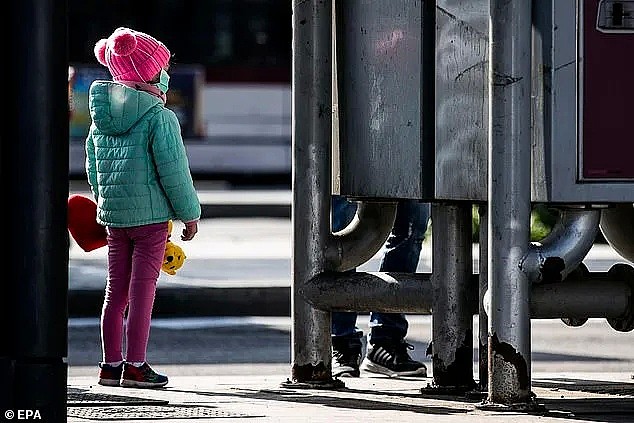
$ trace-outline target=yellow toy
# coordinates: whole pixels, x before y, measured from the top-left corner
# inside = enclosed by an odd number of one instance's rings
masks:
[[[166,244],[164,259],[161,269],[166,273],[170,275],[175,275],[177,270],[181,268],[186,258],[186,256],[182,248],[169,240],[169,235],[171,235],[173,225],[171,219],[168,223],[168,240]]]

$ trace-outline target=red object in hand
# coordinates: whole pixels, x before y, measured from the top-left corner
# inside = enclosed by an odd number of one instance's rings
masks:
[[[78,194],[69,195],[68,202],[68,220],[67,218],[68,229],[72,237],[83,250],[87,252],[94,250],[107,245],[106,234],[107,236],[105,227],[97,223],[96,218],[97,205],[92,199]]]

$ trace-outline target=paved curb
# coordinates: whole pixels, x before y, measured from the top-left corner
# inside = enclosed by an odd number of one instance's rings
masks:
[[[208,218],[291,218],[291,208],[290,204],[201,204],[201,218],[205,219]]]
[[[290,316],[290,287],[277,287],[197,288],[157,288],[154,306],[153,317],[240,316]],[[68,297],[68,311],[69,317],[96,317],[100,315],[103,302],[104,290],[88,289],[69,290]]]

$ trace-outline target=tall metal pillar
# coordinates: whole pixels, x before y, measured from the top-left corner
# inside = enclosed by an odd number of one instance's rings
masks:
[[[432,357],[434,385],[432,389],[464,392],[475,388],[473,376],[473,312],[468,293],[468,286],[472,279],[472,215],[470,203],[434,203],[432,207],[433,253],[433,267],[434,301],[432,323]]]
[[[7,105],[3,127],[12,135],[2,142],[2,170],[5,180],[3,196],[11,203],[4,211],[5,237],[11,244],[11,265],[3,279],[3,311],[0,323],[4,347],[0,354],[0,393],[4,410],[37,410],[42,421],[66,422],[68,251],[67,214],[68,182],[68,73],[66,3],[47,0],[26,0],[14,3],[5,11],[7,15],[3,22],[8,28],[9,40],[5,44],[7,57],[11,57],[11,66],[5,66]]]
[[[304,386],[327,386],[341,381],[333,381],[331,370],[331,313],[317,310],[306,302],[300,294],[301,287],[311,278],[325,270],[328,242],[331,235],[330,224],[332,108],[332,73],[331,54],[332,32],[332,0],[293,0],[293,61],[292,70],[293,114],[292,119],[293,135],[292,224],[293,228],[292,287],[292,379],[285,385]]]
[[[488,396],[486,404],[507,406],[525,405],[531,401],[531,355],[530,336],[529,283],[528,276],[520,270],[520,264],[528,249],[529,243],[531,205],[530,200],[530,129],[531,47],[531,0],[490,0],[489,89],[490,95],[488,203],[489,207],[488,238],[489,263],[488,272],[488,287],[491,301],[488,324],[489,371]]]
[[[478,209],[479,217],[479,272],[478,277],[479,285],[478,296],[479,342],[478,355],[479,361],[478,372],[479,376],[478,389],[483,392],[488,390],[488,313],[485,307],[485,299],[488,289],[488,251],[487,247],[488,231],[488,211],[486,205],[480,205]]]

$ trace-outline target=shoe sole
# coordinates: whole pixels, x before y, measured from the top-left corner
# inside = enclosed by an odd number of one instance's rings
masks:
[[[163,382],[159,383],[147,382],[128,380],[123,379],[125,380],[122,380],[120,385],[123,387],[146,388],[155,388],[162,387],[166,385],[167,385],[168,381]]]
[[[415,370],[409,371],[405,371],[397,372],[389,369],[385,367],[372,362],[366,359],[365,358],[359,369],[369,372],[386,375],[390,377],[409,376],[427,377],[427,369],[423,367]]]
[[[103,386],[120,386],[120,382],[119,380],[107,379],[99,379],[98,384],[102,385]]]
[[[349,369],[351,370],[346,370],[335,372],[333,372],[332,376],[335,377],[352,377],[356,378],[360,377],[360,370],[358,369]]]

